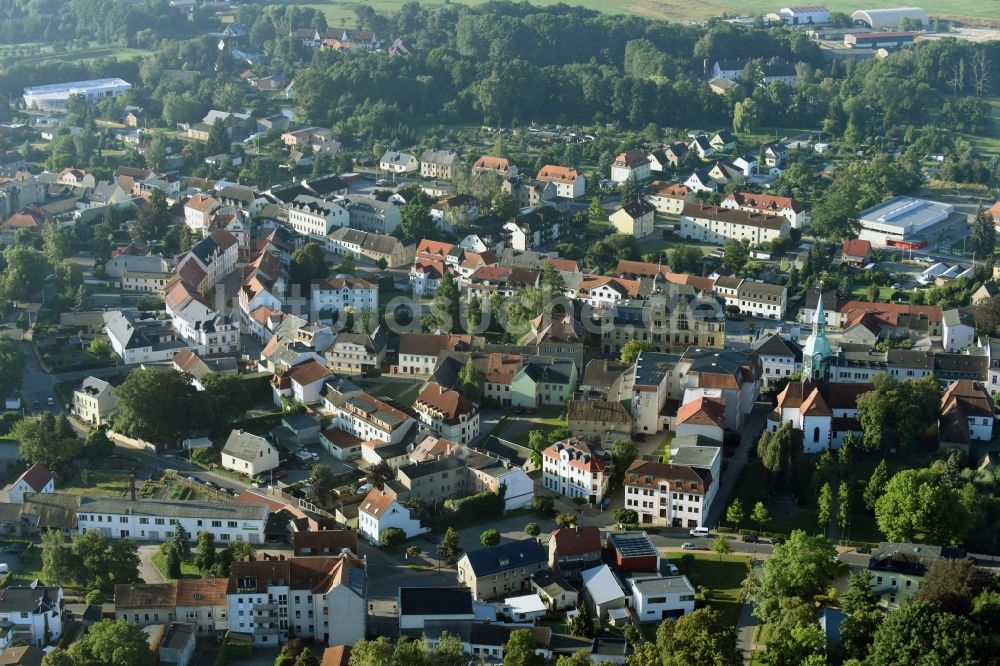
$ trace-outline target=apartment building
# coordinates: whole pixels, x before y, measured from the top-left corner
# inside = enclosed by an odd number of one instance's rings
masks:
[[[575,438],[571,438],[552,444],[542,452],[543,488],[571,498],[582,497],[589,503],[594,504],[601,502],[608,487],[610,476],[605,457],[605,452],[597,446]]]
[[[723,244],[727,239],[744,240],[754,245],[788,236],[790,225],[787,219],[781,216],[744,210],[736,210],[707,205],[700,202],[691,202],[685,204],[680,217],[681,224],[680,235],[687,239],[718,244]]]
[[[419,393],[413,406],[421,422],[433,432],[440,436],[461,444],[468,444],[479,435],[480,427],[479,408],[459,392],[445,388],[433,382],[428,382]]]
[[[357,318],[364,311],[378,312],[379,307],[378,286],[364,278],[338,277],[315,282],[311,286],[310,306],[312,313],[312,319],[331,325],[334,319],[339,319],[339,315],[346,310],[352,311]]]
[[[301,235],[314,238],[321,237],[325,238],[334,228],[349,226],[349,215],[345,207],[335,202],[307,195],[300,195],[286,205],[289,225]]]
[[[504,596],[510,596],[511,592],[528,591],[530,578],[534,573],[547,567],[548,552],[536,539],[529,538],[523,540],[504,543],[493,547],[475,550],[464,554],[457,564],[457,574],[458,582],[470,588],[475,599],[481,601]]]
[[[682,528],[700,527],[710,507],[706,500],[708,488],[712,482],[711,473],[704,469],[637,459],[625,473],[625,507],[638,511],[640,524]]]

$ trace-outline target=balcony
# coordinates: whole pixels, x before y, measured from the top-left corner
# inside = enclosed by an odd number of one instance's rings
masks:
[[[276,623],[278,619],[277,615],[273,613],[268,614],[253,616],[253,620],[258,626],[263,625]]]
[[[255,611],[273,611],[277,610],[277,604],[273,602],[268,603],[264,603],[254,604],[252,608]]]

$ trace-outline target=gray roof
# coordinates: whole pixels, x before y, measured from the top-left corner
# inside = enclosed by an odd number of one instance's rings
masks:
[[[36,614],[46,613],[58,609],[57,605],[59,593],[59,587],[48,587],[35,580],[33,584],[26,586],[12,586],[0,591],[0,613],[10,613],[14,612]]]
[[[770,334],[755,341],[752,346],[754,350],[763,355],[773,356],[792,357],[796,361],[802,361],[802,349],[799,344],[791,340],[787,340],[776,334]]]
[[[574,366],[573,360],[568,358],[532,356],[527,359],[523,367],[522,371],[535,382],[542,382],[556,384],[569,384],[571,380]]]
[[[270,448],[271,444],[264,438],[241,430],[232,430],[221,453],[230,455],[238,459],[250,462],[256,461],[260,456],[262,451],[266,448]]]
[[[664,577],[654,576],[631,579],[631,586],[638,592],[645,595],[662,593],[689,594],[695,594],[694,588],[684,575]]]
[[[166,517],[242,520],[265,520],[269,508],[263,504],[247,504],[228,502],[177,500],[153,500],[145,499],[131,500],[122,498],[100,497],[81,497],[78,513],[95,513],[117,515],[134,515]]]
[[[103,393],[111,388],[109,383],[101,379],[91,376],[84,379],[78,391],[94,397],[102,395]]]
[[[693,446],[687,445],[678,447],[676,453],[671,455],[670,460],[671,464],[678,465],[707,468],[711,466],[716,457],[721,454],[721,447],[717,444],[714,446]]]
[[[507,542],[493,547],[480,549],[469,552],[465,555],[474,574],[478,577],[489,575],[547,561],[547,550],[534,539],[529,538],[523,540]]]
[[[421,157],[421,162],[432,163],[445,166],[454,166],[458,161],[458,155],[456,151],[450,149],[438,150],[429,149],[424,151]]]
[[[636,386],[659,386],[666,374],[672,370],[680,359],[680,355],[655,352],[641,352],[635,364],[635,378],[634,382]]]
[[[600,605],[627,596],[621,587],[616,577],[608,565],[604,564],[593,568],[585,570],[580,574],[587,593],[593,603]]]
[[[300,413],[282,417],[282,423],[290,429],[294,431],[307,430],[313,428],[319,427],[320,423],[314,418],[304,413]]]
[[[463,587],[442,588],[408,587],[400,587],[398,591],[398,606],[400,615],[473,615],[473,597],[470,589]]]

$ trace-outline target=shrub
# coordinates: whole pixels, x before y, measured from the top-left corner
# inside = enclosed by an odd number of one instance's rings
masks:
[[[399,528],[392,527],[384,530],[380,533],[380,540],[383,546],[392,547],[402,543],[406,538],[405,532]]]

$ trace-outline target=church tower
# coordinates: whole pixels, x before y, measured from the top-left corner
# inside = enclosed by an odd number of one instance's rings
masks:
[[[820,293],[817,304],[817,308],[813,324],[813,329],[803,348],[803,362],[802,381],[823,381],[829,379],[829,368],[832,355],[832,349],[826,335],[826,320],[823,302],[822,293]]]

